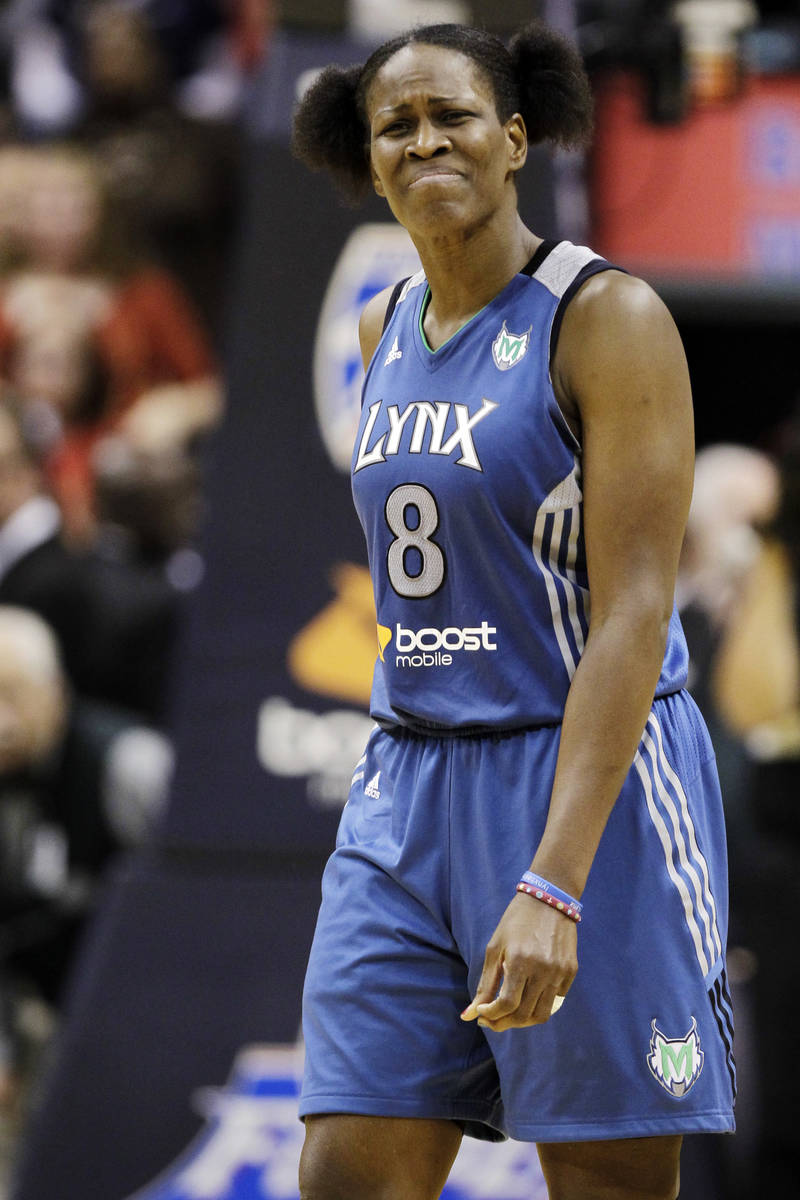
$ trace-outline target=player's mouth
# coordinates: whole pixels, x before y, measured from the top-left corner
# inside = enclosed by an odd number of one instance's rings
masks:
[[[462,178],[462,174],[455,170],[442,167],[436,167],[417,172],[410,182],[408,186],[412,188],[429,184],[438,184],[451,182]]]

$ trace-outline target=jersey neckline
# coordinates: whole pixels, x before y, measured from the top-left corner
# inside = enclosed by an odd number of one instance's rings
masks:
[[[418,356],[425,367],[431,371],[435,370],[449,357],[449,353],[457,339],[503,296],[521,276],[533,277],[534,273],[541,265],[552,250],[559,242],[555,239],[545,239],[540,244],[530,259],[508,282],[499,292],[452,334],[435,350],[430,347],[423,326],[424,316],[430,302],[431,292],[429,283],[425,278],[425,288],[418,303],[418,310],[414,325],[414,339],[418,352]]]
[[[469,318],[456,330],[437,348],[433,350],[428,341],[424,329],[424,317],[430,302],[431,295],[430,286],[427,282],[421,301],[417,318],[417,326],[422,345],[427,354],[433,357],[439,354],[468,326],[478,318],[497,297],[495,297]]]

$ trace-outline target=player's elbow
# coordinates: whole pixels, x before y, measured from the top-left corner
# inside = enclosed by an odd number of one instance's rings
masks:
[[[673,593],[651,583],[643,583],[636,587],[627,589],[624,595],[599,605],[592,604],[589,635],[595,638],[602,635],[618,639],[624,644],[638,646],[644,653],[651,651],[654,657],[662,657],[665,651],[669,627],[674,605]]]

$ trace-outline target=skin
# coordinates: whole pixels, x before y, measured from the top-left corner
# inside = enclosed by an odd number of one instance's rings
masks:
[[[722,639],[713,679],[717,704],[729,726],[743,737],[760,726],[768,726],[781,744],[796,745],[800,723],[800,649],[797,636],[795,588],[789,559],[780,541],[768,540],[754,565]]]
[[[663,660],[679,555],[692,486],[693,430],[688,372],[678,333],[665,307],[644,282],[607,271],[587,281],[566,310],[552,372],[556,396],[583,449],[584,522],[592,605],[588,641],[568,694],[548,820],[530,867],[572,895],[581,897],[599,842],[645,727]],[[372,183],[413,239],[430,285],[431,299],[423,325],[430,347],[437,348],[496,295],[525,264],[541,241],[519,218],[514,177],[525,161],[528,140],[519,113],[500,123],[489,82],[469,58],[439,47],[417,45],[403,48],[382,67],[368,94]],[[300,1178],[303,1200],[342,1197],[420,1200],[437,1197],[458,1145],[447,1123],[327,1115],[309,1119]],[[545,1023],[556,995],[566,995],[578,969],[578,929],[571,920],[526,895],[512,898],[488,945],[478,991],[462,1016],[497,1032]],[[552,1200],[674,1200],[678,1189],[679,1137],[540,1145],[539,1151]],[[372,299],[359,323],[363,357],[368,364],[380,337],[389,291]]]

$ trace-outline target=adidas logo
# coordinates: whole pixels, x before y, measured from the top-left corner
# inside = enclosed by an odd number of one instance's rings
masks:
[[[381,772],[379,770],[370,781],[366,783],[364,790],[366,795],[374,799],[380,799],[381,793],[378,786]]]
[[[384,365],[388,365],[398,359],[402,358],[404,352],[399,347],[398,342],[398,338],[396,335],[393,344],[386,358]]]

